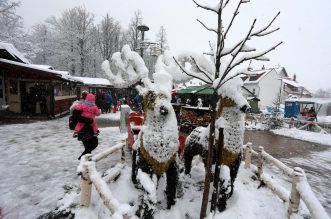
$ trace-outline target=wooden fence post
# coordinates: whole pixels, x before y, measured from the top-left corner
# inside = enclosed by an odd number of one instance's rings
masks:
[[[295,167],[292,176],[292,186],[291,193],[289,199],[288,216],[289,216],[293,213],[297,213],[298,211],[299,206],[300,202],[300,195],[297,189],[296,188],[297,185],[300,180],[300,177],[303,177],[303,171],[301,168],[297,167]]]
[[[248,142],[246,147],[245,154],[245,163],[244,168],[249,168],[251,163],[252,147],[252,143],[250,142]]]
[[[261,176],[263,173],[263,159],[262,152],[264,151],[264,147],[263,146],[259,146],[258,153],[258,163],[257,168],[258,166],[258,177],[261,181]]]
[[[127,139],[123,139],[125,140],[122,140],[123,147],[121,149],[121,162],[124,163],[125,163],[125,154],[124,147],[127,147]]]
[[[89,207],[91,200],[91,191],[92,183],[89,176],[88,169],[86,162],[92,160],[92,155],[90,154],[88,154],[84,156],[84,158],[85,160],[83,164],[83,169],[81,177],[82,179],[82,186],[81,195],[80,206],[83,207]]]

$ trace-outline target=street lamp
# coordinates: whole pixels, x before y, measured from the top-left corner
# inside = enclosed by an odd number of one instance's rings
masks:
[[[143,46],[144,36],[144,32],[149,30],[149,27],[145,25],[141,25],[136,28],[141,31],[142,35],[142,41],[141,43],[140,54],[143,59]]]

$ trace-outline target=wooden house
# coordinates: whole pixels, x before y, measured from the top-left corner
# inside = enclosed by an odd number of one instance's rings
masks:
[[[27,117],[32,118],[52,118],[69,112],[69,108],[72,102],[77,99],[77,84],[81,83],[80,81],[74,78],[67,72],[54,70],[49,66],[32,64],[11,44],[0,42],[0,104],[2,112],[1,117],[14,117],[23,118]]]

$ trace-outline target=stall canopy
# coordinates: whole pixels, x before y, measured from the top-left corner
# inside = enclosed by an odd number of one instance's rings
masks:
[[[201,86],[192,86],[179,90],[176,91],[176,94],[190,94],[205,95],[209,95],[213,94],[214,90],[211,85],[203,85]]]
[[[300,98],[298,99],[289,99],[285,100],[285,117],[296,117],[302,115],[306,115],[310,110],[314,110],[314,114],[317,116],[329,116],[331,113],[331,99],[329,98]]]

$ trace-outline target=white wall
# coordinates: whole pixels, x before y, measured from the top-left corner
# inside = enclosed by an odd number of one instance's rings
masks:
[[[281,81],[276,71],[274,69],[266,75],[259,81],[259,85],[260,89],[258,97],[260,100],[259,105],[260,109],[264,109],[267,106],[272,106],[274,101],[275,101],[280,91]]]

